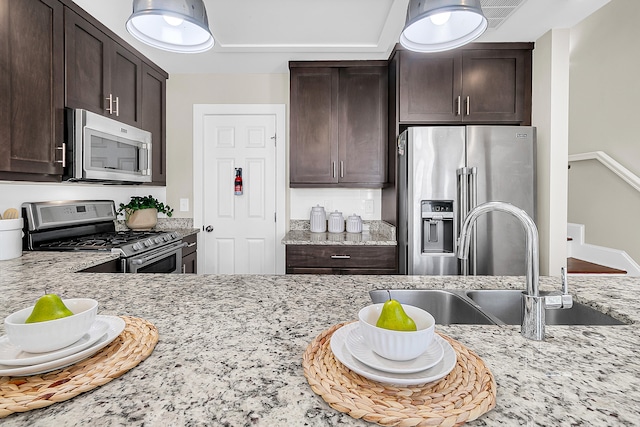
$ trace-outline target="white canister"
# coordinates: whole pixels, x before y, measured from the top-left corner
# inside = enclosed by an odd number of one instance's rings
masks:
[[[362,220],[360,216],[359,216],[354,213],[353,215],[348,217],[346,221],[346,231],[349,233],[361,233],[362,231]]]
[[[345,223],[342,213],[336,210],[329,215],[328,224],[328,231],[331,233],[340,233],[344,231]]]
[[[0,260],[7,260],[20,257],[22,253],[23,218],[18,218],[14,219],[8,219],[0,220]]]
[[[321,233],[326,231],[327,223],[326,215],[324,207],[318,205],[311,208],[310,221],[310,232]]]

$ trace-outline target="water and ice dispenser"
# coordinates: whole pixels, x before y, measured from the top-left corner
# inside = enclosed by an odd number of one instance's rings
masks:
[[[424,254],[432,254],[451,253],[455,252],[454,204],[452,200],[421,200],[421,207],[422,228],[421,237],[421,252]]]

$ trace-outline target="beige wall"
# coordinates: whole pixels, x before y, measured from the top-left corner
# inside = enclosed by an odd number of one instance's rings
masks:
[[[289,74],[246,74],[228,75],[206,74],[171,74],[167,85],[167,203],[175,209],[174,217],[193,217],[193,177],[192,173],[193,157],[193,104],[284,104],[289,105]],[[189,212],[179,212],[180,198],[189,198]]]
[[[640,176],[640,133],[638,129],[638,103],[640,99],[640,54],[636,45],[640,37],[640,27],[637,22],[640,15],[640,2],[636,0],[614,0],[573,28],[571,32],[570,98],[569,119],[569,155],[600,150],[605,152],[634,173]],[[625,250],[636,262],[640,262],[640,227],[638,223],[640,208],[640,194],[596,161],[572,162],[569,174],[568,221],[586,225],[586,243]]]

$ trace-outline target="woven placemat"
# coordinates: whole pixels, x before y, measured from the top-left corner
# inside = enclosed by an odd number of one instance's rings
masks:
[[[330,347],[330,338],[335,331],[349,322],[345,322],[334,326],[318,335],[306,350],[303,356],[303,365],[304,373],[313,391],[319,395],[332,407],[353,417],[386,426],[410,427],[415,426],[456,426],[475,419],[493,408],[496,402],[496,385],[493,375],[477,355],[460,343],[442,334],[438,334],[451,344],[456,353],[457,363],[453,370],[441,380],[419,386],[393,386],[369,380],[348,369],[334,357]]]
[[[44,374],[25,377],[0,377],[0,419],[16,412],[24,412],[70,399],[84,392],[91,390],[108,382],[122,375],[137,365],[151,354],[158,340],[158,332],[156,327],[151,323],[141,318],[122,316],[126,324],[124,330],[114,341],[91,357],[70,366]]]

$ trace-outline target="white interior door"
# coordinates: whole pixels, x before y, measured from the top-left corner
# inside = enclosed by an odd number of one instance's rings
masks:
[[[205,112],[195,121],[202,134],[194,135],[194,139],[201,137],[202,158],[197,160],[194,141],[194,162],[202,163],[201,186],[202,230],[199,240],[199,271],[208,274],[274,274],[278,272],[276,255],[281,245],[278,237],[277,216],[277,118],[275,114],[209,114]],[[243,195],[234,194],[235,168],[242,168]]]

